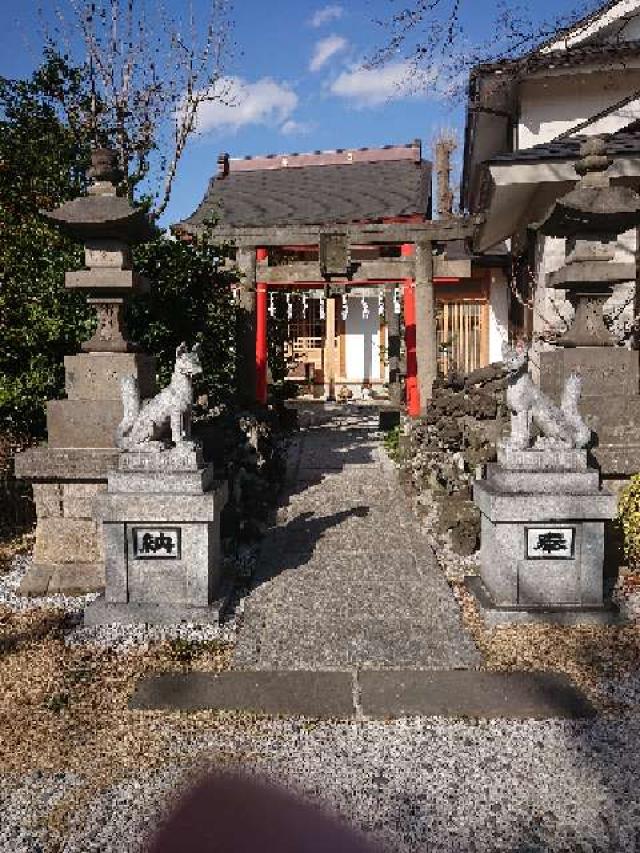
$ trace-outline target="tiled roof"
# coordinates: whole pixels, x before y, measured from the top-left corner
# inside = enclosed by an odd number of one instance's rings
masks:
[[[501,154],[494,157],[488,162],[492,164],[529,163],[547,160],[577,160],[580,155],[580,146],[588,137],[584,135],[576,135],[508,153]],[[636,123],[609,136],[605,139],[607,153],[614,158],[628,156],[640,156],[640,123]]]
[[[430,207],[431,163],[420,159],[419,148],[415,157],[400,152],[397,159],[391,159],[389,148],[373,150],[369,163],[356,157],[349,161],[326,163],[326,151],[316,163],[305,160],[303,165],[287,166],[291,160],[302,155],[278,155],[282,164],[287,160],[287,165],[279,168],[268,166],[251,170],[245,165],[234,172],[234,163],[246,165],[246,161],[230,161],[228,174],[212,178],[205,197],[195,212],[180,225],[190,230],[202,225],[213,216],[218,215],[218,226],[241,227],[298,224],[344,223],[412,215],[427,215]]]

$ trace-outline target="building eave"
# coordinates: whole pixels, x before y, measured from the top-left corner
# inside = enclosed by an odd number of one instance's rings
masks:
[[[537,162],[519,162],[486,164],[491,184],[487,200],[486,217],[477,234],[475,245],[476,250],[481,252],[510,237],[519,229],[535,222],[539,215],[558,198],[567,192],[577,181],[573,159],[546,160]],[[632,157],[621,157],[615,160],[608,173],[614,181],[640,183],[640,155]]]

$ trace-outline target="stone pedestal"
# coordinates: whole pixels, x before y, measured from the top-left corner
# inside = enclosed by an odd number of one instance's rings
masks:
[[[155,393],[155,359],[149,355],[122,353],[89,353],[65,357],[66,387],[67,399],[47,402],[48,444],[17,454],[15,462],[16,476],[32,480],[37,514],[36,541],[33,563],[19,590],[24,595],[42,595],[57,592],[72,594],[101,590],[104,586],[104,560],[101,531],[93,516],[93,500],[107,488],[107,470],[116,466],[119,453],[115,446],[115,430],[123,416],[119,379],[127,374],[137,376],[143,396],[148,397]]]
[[[616,512],[616,497],[600,487],[598,471],[587,467],[586,450],[527,450],[513,452],[502,446],[498,454],[498,463],[488,465],[486,479],[474,482],[474,501],[481,513],[481,588],[477,580],[471,584],[489,622],[530,621],[609,621],[613,613],[603,594],[604,525]]]
[[[221,584],[220,516],[227,499],[227,483],[213,482],[213,466],[203,466],[199,452],[195,448],[186,453],[180,449],[175,450],[126,452],[121,455],[117,470],[109,472],[107,490],[98,496],[95,502],[95,517],[102,527],[105,556],[105,594],[85,609],[85,625],[120,623],[144,623],[217,622],[225,599]]]
[[[640,355],[639,351],[618,347],[582,347],[561,349],[540,353],[540,389],[559,404],[566,379],[574,371],[582,376],[581,414],[597,437],[591,452],[605,479],[627,477],[640,471]]]

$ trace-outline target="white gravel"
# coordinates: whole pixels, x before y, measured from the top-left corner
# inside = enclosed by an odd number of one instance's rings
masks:
[[[22,612],[32,609],[43,609],[62,608],[70,614],[76,614],[81,613],[85,606],[96,599],[99,594],[95,593],[79,596],[66,596],[62,594],[57,594],[45,596],[22,596],[18,594],[18,588],[32,560],[32,556],[19,554],[12,559],[10,571],[0,575],[0,606],[4,605],[15,611]]]
[[[98,592],[79,596],[67,596],[60,594],[35,597],[20,596],[17,591],[31,560],[31,556],[19,555],[13,558],[10,571],[0,576],[0,604],[17,612],[24,612],[31,609],[45,609],[62,608],[68,617],[64,640],[68,647],[93,646],[103,649],[109,648],[118,653],[125,653],[131,650],[147,650],[151,644],[179,638],[195,642],[205,642],[215,640],[234,643],[243,612],[246,590],[240,585],[233,596],[221,625],[200,625],[188,623],[158,626],[146,625],[113,625],[82,627],[82,614],[85,606],[97,598]],[[256,548],[247,546],[240,550],[236,563],[240,578],[249,579],[256,559]]]
[[[141,851],[145,829],[153,827],[180,785],[189,758],[251,752],[249,772],[261,774],[328,808],[378,840],[389,853],[464,851],[574,853],[633,853],[640,848],[640,802],[636,776],[640,760],[640,719],[636,714],[587,722],[547,721],[449,721],[441,719],[402,719],[394,722],[306,723],[299,720],[257,721],[243,726],[230,724],[209,734],[174,739],[166,766],[159,771],[141,773],[101,793],[76,815],[63,853]],[[20,838],[17,821],[25,819],[24,802],[42,813],[48,802],[33,790],[44,786],[30,775],[6,797],[7,786],[0,786],[4,799],[4,833],[6,838]],[[12,842],[6,849],[18,853],[48,848],[38,833],[42,848]],[[217,813],[211,803],[211,821],[230,819]]]
[[[598,688],[602,694],[616,702],[629,707],[636,707],[640,706],[640,672],[635,671],[621,678],[604,679],[599,683]]]

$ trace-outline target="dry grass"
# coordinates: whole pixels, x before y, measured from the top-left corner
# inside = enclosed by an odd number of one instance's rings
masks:
[[[127,703],[138,678],[153,673],[191,669],[195,671],[219,672],[229,667],[231,652],[229,644],[206,643],[188,665],[179,660],[180,647],[168,642],[155,644],[147,651],[134,651],[120,655],[94,647],[68,648],[64,643],[65,613],[60,610],[31,610],[17,614],[5,608],[0,614],[0,732],[0,764],[5,774],[25,774],[32,771],[77,773],[85,782],[70,789],[49,815],[47,830],[51,835],[50,850],[56,850],[55,839],[62,840],[68,828],[68,821],[101,790],[141,770],[163,766],[175,739],[205,728],[209,731],[229,723],[229,716],[210,710],[188,715],[177,712],[145,712],[129,710]],[[219,757],[216,763],[239,757]]]
[[[462,608],[463,620],[484,656],[486,669],[497,671],[520,670],[553,670],[565,673],[586,693],[599,710],[604,712],[616,709],[616,705],[603,699],[597,688],[599,679],[623,676],[640,666],[640,624],[633,622],[626,625],[597,626],[593,625],[563,626],[539,624],[487,627],[479,613],[473,598],[462,582],[452,582],[452,588]]]
[[[0,574],[8,571],[13,557],[19,554],[26,554],[32,552],[35,541],[35,532],[29,532],[7,538],[0,538]]]

